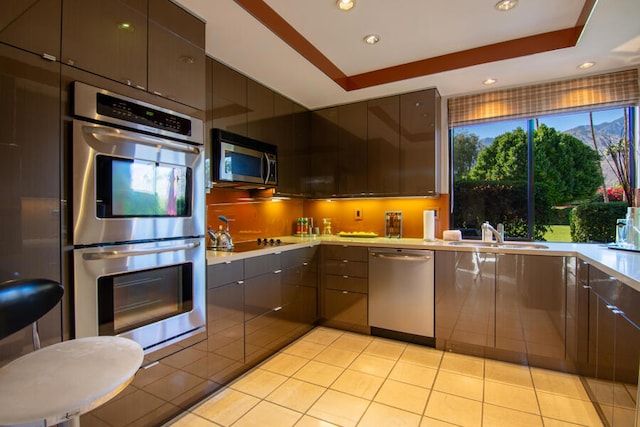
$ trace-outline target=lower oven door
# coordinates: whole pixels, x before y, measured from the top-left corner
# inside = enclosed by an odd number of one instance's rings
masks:
[[[75,321],[76,337],[103,335],[116,335],[133,339],[149,352],[192,336],[205,330],[205,255],[206,251],[204,238],[181,239],[74,249],[75,295]]]

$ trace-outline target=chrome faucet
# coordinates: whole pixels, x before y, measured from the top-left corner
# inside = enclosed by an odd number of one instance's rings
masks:
[[[503,231],[502,233],[497,230],[492,226],[490,224],[487,220],[485,223],[483,223],[481,227],[483,232],[483,239],[484,241],[485,232],[489,232],[494,236],[498,244],[504,243]],[[498,224],[498,228],[502,230],[503,230],[503,226],[502,224]]]

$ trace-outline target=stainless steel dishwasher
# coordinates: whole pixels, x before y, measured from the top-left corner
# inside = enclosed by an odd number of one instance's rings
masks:
[[[369,248],[369,324],[373,335],[384,336],[429,345],[435,345],[434,336],[434,252],[429,250]]]

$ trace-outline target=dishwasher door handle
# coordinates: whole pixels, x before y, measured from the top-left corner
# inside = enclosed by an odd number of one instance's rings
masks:
[[[376,258],[396,260],[407,261],[427,261],[432,259],[432,255],[409,255],[403,254],[389,253],[371,252],[371,256]]]

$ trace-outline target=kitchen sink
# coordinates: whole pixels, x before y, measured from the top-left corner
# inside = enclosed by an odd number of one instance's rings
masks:
[[[541,244],[526,242],[506,242],[502,243],[494,242],[472,241],[466,241],[450,241],[448,244],[452,246],[475,247],[490,247],[495,248],[518,249],[548,249],[548,246]]]

